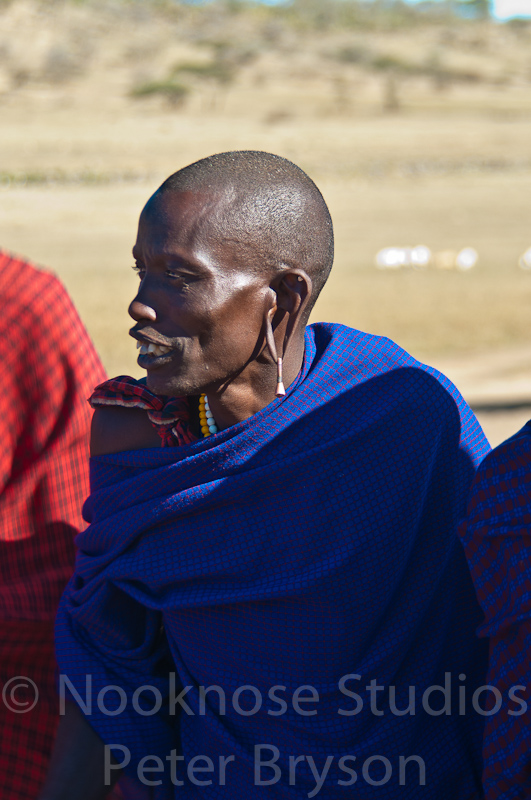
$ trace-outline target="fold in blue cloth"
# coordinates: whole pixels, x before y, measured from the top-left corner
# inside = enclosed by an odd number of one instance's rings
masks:
[[[490,449],[475,418],[449,380],[416,361],[391,341],[329,323],[308,327],[303,369],[286,393],[251,418],[209,438],[181,447],[124,452],[92,458],[92,492],[84,508],[89,527],[77,538],[79,552],[75,573],[62,599],[56,627],[58,663],[74,698],[83,701],[89,721],[106,743],[122,745],[114,754],[130,780],[151,798],[359,798],[462,799],[480,798],[482,716],[459,712],[457,694],[465,676],[468,696],[485,681],[487,652],[473,632],[482,619],[456,532],[476,466]],[[134,693],[143,684],[153,688]]]

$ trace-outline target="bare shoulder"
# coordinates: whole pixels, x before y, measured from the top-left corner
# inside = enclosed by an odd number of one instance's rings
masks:
[[[161,440],[159,435],[149,420],[146,411],[136,408],[126,408],[118,406],[99,406],[95,409],[92,420],[90,448],[90,456],[95,456],[160,446]]]

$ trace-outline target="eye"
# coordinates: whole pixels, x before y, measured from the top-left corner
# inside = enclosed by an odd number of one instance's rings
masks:
[[[174,284],[177,284],[179,288],[183,291],[189,289],[190,285],[195,279],[195,277],[188,273],[170,269],[167,269],[165,272],[166,277]]]
[[[145,273],[145,268],[137,263],[133,265],[132,264],[132,269],[139,275],[140,279],[142,279]]]

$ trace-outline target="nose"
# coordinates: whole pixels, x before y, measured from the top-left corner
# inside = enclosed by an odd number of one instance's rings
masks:
[[[129,315],[137,322],[144,320],[148,320],[154,323],[157,319],[156,311],[152,308],[139,300],[136,297],[131,303],[128,310]]]

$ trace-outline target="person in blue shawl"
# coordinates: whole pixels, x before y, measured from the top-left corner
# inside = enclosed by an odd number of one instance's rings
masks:
[[[62,599],[56,629],[59,686],[67,701],[50,775],[40,800],[102,798],[119,775],[124,797],[191,800],[272,798],[474,800],[481,798],[481,746],[483,719],[464,702],[485,680],[487,652],[474,633],[482,618],[456,528],[463,514],[474,470],[490,448],[474,416],[450,381],[388,340],[334,324],[307,325],[309,314],[333,264],[333,234],[330,214],[321,193],[307,175],[289,161],[267,153],[244,151],[214,155],[180,170],[165,181],[142,211],[134,255],[141,286],[129,309],[147,378],[139,382],[124,376],[99,386],[94,395],[90,496],[83,509],[89,527],[79,535],[76,569]]]

